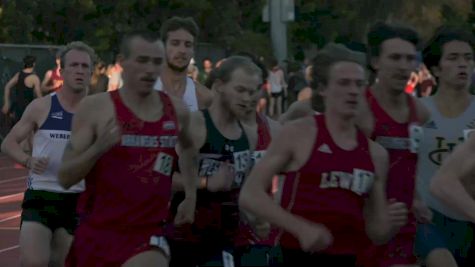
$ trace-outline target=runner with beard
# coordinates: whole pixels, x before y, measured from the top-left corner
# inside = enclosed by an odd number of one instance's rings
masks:
[[[157,81],[154,87],[156,90],[163,91],[170,95],[174,96],[183,100],[188,107],[190,111],[195,111],[207,108],[211,103],[213,95],[209,89],[191,79],[187,74],[187,70],[194,53],[197,38],[199,34],[199,29],[194,20],[191,18],[174,17],[164,22],[161,28],[161,37],[165,46],[166,63],[161,76]]]

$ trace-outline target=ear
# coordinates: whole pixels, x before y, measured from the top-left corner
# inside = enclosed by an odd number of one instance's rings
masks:
[[[216,79],[213,83],[211,89],[216,92],[221,93],[223,90],[223,84],[224,84],[220,79]]]
[[[317,88],[317,90],[315,90],[315,94],[316,93],[322,97],[326,97],[327,93],[327,89],[325,85],[321,84],[319,84]]]
[[[439,77],[441,73],[441,70],[439,66],[438,65],[436,66],[431,67],[431,73],[434,75],[432,76]]]
[[[379,57],[372,56],[370,59],[370,63],[371,67],[375,70],[379,70]]]

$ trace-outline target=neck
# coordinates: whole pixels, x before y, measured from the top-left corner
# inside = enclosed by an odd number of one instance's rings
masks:
[[[63,85],[63,88],[57,92],[58,97],[60,101],[63,106],[67,111],[74,112],[79,103],[87,94],[87,88],[82,91],[77,93],[73,90]]]
[[[324,116],[325,116],[326,125],[332,132],[341,133],[344,135],[353,133],[355,128],[355,117],[353,116],[343,116],[334,112],[326,112]]]
[[[243,119],[240,120],[242,124],[244,124],[249,127],[253,127],[257,125],[257,115],[255,111],[248,113]]]
[[[24,67],[23,72],[28,73],[34,72],[33,71],[33,67],[28,67],[30,68],[25,68]]]
[[[332,138],[337,145],[341,148],[345,150],[349,150],[355,148],[355,142],[357,145],[356,134],[355,120],[354,116],[343,116],[339,114],[332,112],[328,112],[324,114],[325,118],[325,122],[328,130]]]
[[[218,97],[213,100],[211,106],[209,107],[209,111],[215,121],[215,124],[222,125],[226,125],[237,124],[238,121],[236,117],[230,112],[228,107],[226,107]]]
[[[163,89],[169,93],[180,96],[181,98],[184,93],[186,85],[186,72],[177,72],[171,69],[167,66],[165,66],[160,77],[161,81],[162,81]]]
[[[126,89],[131,87],[128,87],[127,88],[125,84],[124,85],[123,89],[119,89],[119,91],[122,97],[123,97],[122,100],[130,105],[130,106],[135,107],[142,107],[147,105],[152,102],[153,102],[154,90],[150,90],[152,91],[148,94],[143,95],[136,92],[132,90]]]
[[[445,83],[440,83],[439,87],[435,96],[434,97],[437,104],[442,110],[441,111],[447,115],[458,115],[466,109],[469,104],[471,100],[471,96],[468,89],[465,87],[456,88]]]
[[[375,97],[377,98],[378,102],[384,106],[385,105],[389,105],[395,107],[403,106],[406,105],[407,99],[407,97],[404,91],[405,90],[400,91],[392,90],[391,88],[380,83],[376,83],[373,87],[371,92],[372,92]]]

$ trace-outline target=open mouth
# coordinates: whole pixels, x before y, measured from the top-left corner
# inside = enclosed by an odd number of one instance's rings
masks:
[[[468,74],[465,72],[459,72],[457,75],[458,78],[460,79],[464,79],[464,80],[468,78]]]

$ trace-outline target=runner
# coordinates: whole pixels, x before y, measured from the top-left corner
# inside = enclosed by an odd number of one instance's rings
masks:
[[[59,50],[56,55],[55,64],[56,62],[56,67],[53,69],[46,72],[42,82],[41,85],[41,89],[43,93],[47,94],[52,92],[56,92],[58,90],[62,88],[63,80],[63,78],[61,74],[61,56],[59,56],[63,53]]]
[[[386,203],[384,189],[388,163],[387,152],[380,146],[369,140],[356,127],[354,122],[365,85],[365,75],[363,65],[355,54],[346,49],[337,46],[336,53],[333,44],[319,52],[319,56],[326,59],[327,70],[319,80],[327,109],[324,115],[313,115],[285,125],[279,135],[272,142],[266,154],[254,168],[247,180],[241,193],[240,200],[241,207],[286,231],[279,238],[282,246],[285,266],[306,266],[310,263],[319,266],[355,266],[356,257],[365,238],[364,229],[377,242],[383,242],[389,238],[395,227],[390,225],[386,210]],[[282,208],[273,201],[267,192],[274,174],[287,171],[286,186],[284,192]],[[404,221],[407,212],[401,202],[400,219]]]
[[[63,152],[70,135],[72,118],[78,107],[79,102],[85,97],[92,72],[94,57],[94,51],[88,46],[81,42],[71,42],[60,54],[62,65],[61,72],[65,80],[62,89],[56,93],[40,98],[35,99],[26,109],[20,120],[13,128],[2,143],[2,151],[18,162],[26,166],[30,171],[27,183],[28,188],[25,193],[22,208],[20,238],[20,258],[22,266],[64,266],[64,261],[73,238],[73,234],[77,224],[77,217],[75,209],[79,193],[84,190],[84,183],[73,183],[68,190],[63,190],[58,181],[58,172]],[[26,154],[20,147],[20,143],[28,138],[34,131],[32,156]]]
[[[415,183],[417,159],[417,147],[420,140],[421,125],[429,119],[429,112],[416,98],[405,93],[404,90],[411,73],[416,67],[416,46],[418,42],[418,36],[416,32],[408,28],[379,23],[372,27],[368,35],[369,55],[371,66],[376,73],[376,81],[365,93],[366,97],[357,121],[359,127],[370,137],[388,150],[390,158],[390,167],[387,185],[387,195],[390,203],[396,201],[405,203],[408,208],[412,208],[415,192]],[[387,267],[395,265],[410,266],[416,264],[417,260],[413,253],[416,228],[415,216],[410,212],[408,219],[408,223],[402,227],[399,233],[386,245],[379,247],[372,247],[368,252],[366,265],[370,266]]]
[[[38,75],[34,71],[36,63],[36,58],[33,56],[27,56],[23,58],[24,67],[22,71],[15,74],[8,82],[5,86],[4,93],[4,104],[2,110],[4,114],[12,113],[14,117],[14,121],[17,122],[21,118],[24,111],[28,105],[34,98],[38,98],[42,96],[40,86],[40,81]]]
[[[165,45],[166,61],[162,74],[157,81],[154,87],[156,90],[163,91],[170,95],[174,96],[183,100],[188,107],[190,111],[195,111],[204,109],[210,106],[213,96],[212,92],[209,89],[187,77],[187,70],[191,60],[194,56],[194,51],[199,31],[198,27],[192,18],[173,17],[165,22],[162,26],[161,31],[162,38]]]
[[[179,142],[183,151],[179,162],[183,169],[183,180],[186,197],[178,208],[178,214],[174,221],[178,224],[192,222],[196,197],[195,177],[192,176],[193,168],[191,162],[190,145],[188,128],[189,114],[183,104],[173,101],[165,94],[153,90],[153,85],[160,73],[164,58],[163,44],[154,36],[145,32],[135,32],[126,36],[121,45],[121,57],[120,62],[123,69],[124,87],[111,92],[101,93],[86,97],[82,102],[73,122],[71,140],[65,151],[60,171],[60,182],[66,189],[85,178],[87,190],[80,196],[78,208],[81,218],[72,247],[67,259],[67,266],[167,266],[170,255],[167,240],[163,237],[165,221],[168,215],[168,203],[171,196],[171,175],[175,169],[177,158],[174,145]]]
[[[434,34],[431,40],[423,51],[424,62],[427,67],[432,70],[438,81],[437,93],[433,96],[421,99],[431,113],[431,118],[423,127],[423,133],[419,149],[419,162],[417,172],[417,191],[422,200],[420,209],[426,209],[426,216],[420,219],[426,223],[418,224],[416,240],[416,252],[424,261],[426,267],[438,267],[463,266],[473,239],[473,225],[468,222],[466,217],[443,204],[428,191],[433,176],[450,152],[459,144],[464,141],[464,132],[475,129],[475,98],[470,94],[469,90],[474,62],[473,46],[475,42],[471,34],[455,28],[443,27]]]
[[[237,199],[240,187],[250,167],[250,141],[239,121],[249,109],[255,96],[259,93],[259,86],[262,82],[259,68],[248,59],[243,57],[233,56],[225,60],[211,75],[216,79],[212,84],[212,88],[216,93],[209,109],[192,114],[191,127],[193,131],[193,142],[199,150],[199,174],[200,178],[197,202],[197,211],[195,223],[189,227],[172,229],[170,235],[174,237],[172,248],[173,253],[188,256],[172,258],[171,266],[192,266],[210,264],[214,266],[223,266],[223,252],[226,260],[231,256],[240,221]]]

